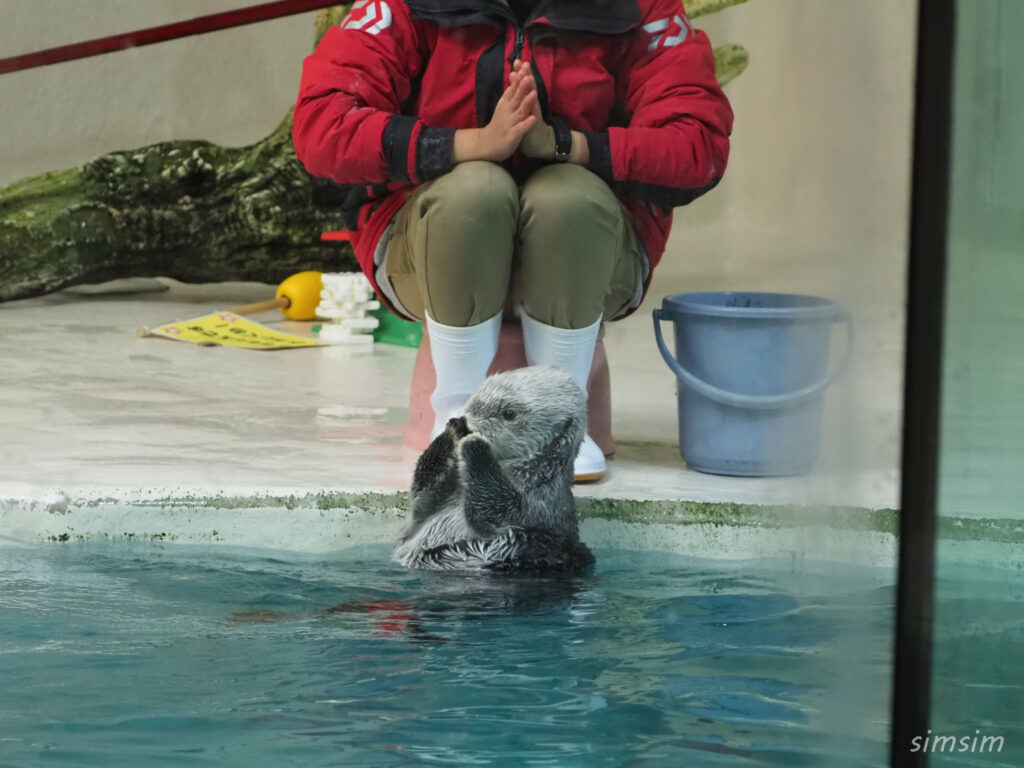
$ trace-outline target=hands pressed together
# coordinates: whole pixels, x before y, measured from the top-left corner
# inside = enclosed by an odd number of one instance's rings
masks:
[[[509,84],[496,105],[491,121],[484,128],[456,130],[453,152],[453,161],[457,163],[472,160],[485,160],[493,162],[501,162],[509,158],[517,149],[521,149],[527,157],[542,159],[552,159],[555,149],[554,129],[543,119],[538,98],[536,83],[529,66],[520,60],[515,60]],[[580,145],[574,135],[574,146]]]

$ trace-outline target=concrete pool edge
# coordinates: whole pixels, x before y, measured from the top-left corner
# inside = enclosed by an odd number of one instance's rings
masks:
[[[0,535],[20,541],[163,540],[190,543],[214,543],[319,552],[393,540],[403,525],[409,495],[404,492],[329,490],[322,492],[237,489],[211,493],[202,489],[153,489],[81,492],[72,496],[57,489],[0,496]],[[896,561],[898,512],[892,509],[701,502],[681,500],[630,500],[594,497],[577,499],[584,539],[593,546],[671,551],[696,556],[735,559],[778,557],[846,562],[891,567]],[[968,562],[982,551],[989,566],[1024,568],[1024,527],[1016,520],[944,518],[940,525],[940,541],[951,558]]]

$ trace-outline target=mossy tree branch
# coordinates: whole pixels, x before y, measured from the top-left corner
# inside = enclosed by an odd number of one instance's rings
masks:
[[[128,152],[113,152],[81,167],[28,179],[0,190],[0,301],[40,295],[68,286],[130,276],[167,276],[189,282],[248,280],[275,283],[302,269],[336,271],[357,269],[349,245],[319,241],[322,231],[345,228],[339,213],[340,201],[333,185],[311,178],[295,157],[290,138],[290,116],[269,136],[251,147],[227,148],[200,141],[171,141]]]
[[[738,76],[746,67],[748,63],[748,52],[742,46],[735,44],[727,44],[714,49],[716,75],[719,81],[720,85],[724,86]]]

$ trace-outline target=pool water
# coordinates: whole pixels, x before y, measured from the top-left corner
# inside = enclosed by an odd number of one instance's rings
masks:
[[[0,766],[75,765],[399,766],[412,765],[565,766],[878,766],[885,765],[893,592],[890,571],[764,562],[733,564],[664,554],[598,550],[594,573],[568,580],[409,572],[387,561],[386,545],[316,556],[238,549],[128,542],[103,544],[0,544]]]

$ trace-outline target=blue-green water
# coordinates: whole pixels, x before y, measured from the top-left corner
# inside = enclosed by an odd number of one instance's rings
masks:
[[[137,543],[0,545],[0,765],[167,766],[399,766],[428,764],[512,766],[884,766],[892,599],[889,572],[831,567],[791,572],[777,563],[726,564],[661,554],[598,550],[595,573],[571,581],[408,572],[390,563],[384,546],[317,557],[237,549]]]

